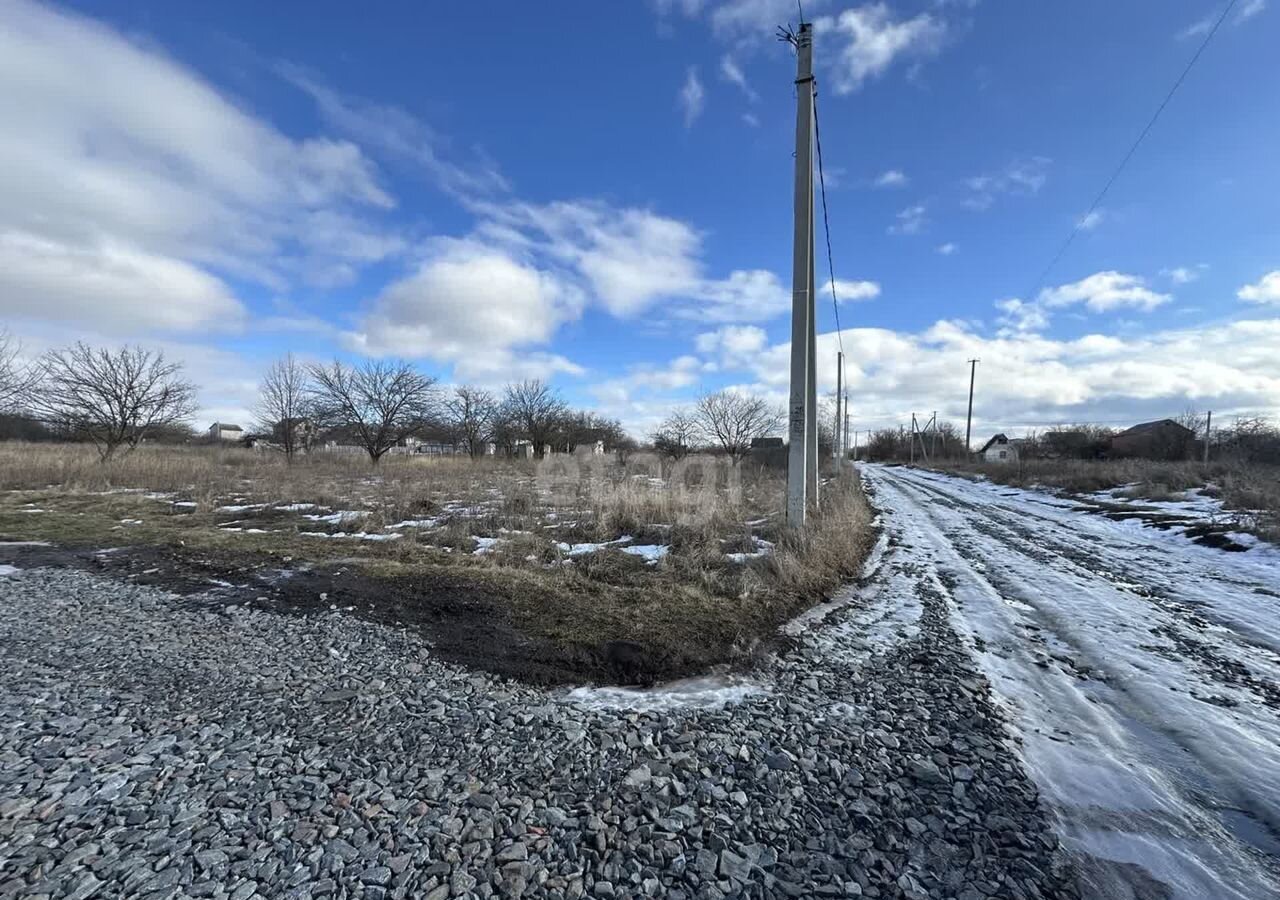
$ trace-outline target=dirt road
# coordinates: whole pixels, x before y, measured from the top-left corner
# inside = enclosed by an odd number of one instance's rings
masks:
[[[869,466],[864,469],[890,538],[887,560],[925,573],[950,597],[956,629],[971,642],[979,665],[1009,709],[1028,769],[1056,816],[1063,840],[1076,856],[1097,897],[1259,898],[1280,896],[1280,551],[1264,545],[1240,554],[1199,546],[1180,536],[1092,514],[1061,498],[910,469]]]

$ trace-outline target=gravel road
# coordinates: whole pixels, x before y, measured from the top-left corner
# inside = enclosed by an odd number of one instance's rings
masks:
[[[0,896],[39,898],[250,898],[641,897],[808,897],[1005,898],[1078,896],[1032,785],[1012,752],[986,683],[950,626],[946,601],[933,579],[889,550],[874,578],[821,620],[798,629],[797,647],[759,673],[752,689],[692,690],[675,704],[670,694],[588,690],[548,692],[445,665],[416,634],[342,614],[285,616],[62,569],[28,569],[0,576]]]

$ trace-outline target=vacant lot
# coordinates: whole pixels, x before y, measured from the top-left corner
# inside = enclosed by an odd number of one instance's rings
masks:
[[[372,469],[363,457],[317,453],[289,467],[279,456],[234,448],[146,448],[105,466],[85,447],[9,444],[0,448],[0,540],[48,542],[49,546],[0,547],[26,564],[71,564],[189,593],[213,591],[224,602],[246,602],[291,611],[346,609],[369,618],[418,626],[445,657],[543,683],[589,679],[640,682],[697,671],[718,663],[745,663],[775,636],[776,627],[856,573],[871,544],[870,514],[855,477],[829,478],[816,524],[801,536],[788,533],[780,519],[783,484],[779,474],[702,457],[677,467],[639,456],[628,460],[556,457],[540,463],[398,456]]]
[[[1135,459],[1094,461],[1034,459],[1008,464],[976,462],[940,461],[933,468],[965,475],[980,475],[998,483],[1019,487],[1048,487],[1079,494],[1087,494],[1124,488],[1127,496],[1157,501],[1181,500],[1189,490],[1198,490],[1207,496],[1220,499],[1223,506],[1234,519],[1234,526],[1274,542],[1280,541],[1280,469],[1274,466],[1216,462],[1207,465],[1195,462],[1165,462]]]

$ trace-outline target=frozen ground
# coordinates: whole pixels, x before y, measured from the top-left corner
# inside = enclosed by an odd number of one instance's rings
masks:
[[[894,570],[911,570],[948,593],[957,629],[970,640],[980,666],[1008,707],[1028,768],[1054,811],[1062,837],[1091,883],[1087,897],[1259,898],[1280,896],[1280,553],[1266,544],[1235,553],[1198,545],[1180,534],[1087,512],[1060,498],[911,469],[866,466],[866,479],[885,518]]]

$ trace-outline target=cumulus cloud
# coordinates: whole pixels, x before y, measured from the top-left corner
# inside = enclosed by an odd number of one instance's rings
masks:
[[[1039,299],[1048,307],[1061,307],[1081,303],[1093,312],[1106,312],[1121,308],[1133,308],[1145,311],[1150,311],[1170,301],[1171,295],[1158,293],[1148,288],[1143,278],[1114,271],[1102,271],[1078,281],[1042,291]]]
[[[1257,283],[1242,286],[1237,293],[1238,298],[1251,303],[1264,304],[1280,304],[1280,269],[1265,274]]]
[[[772,39],[774,30],[778,25],[795,21],[796,7],[794,0],[724,0],[711,11],[712,29],[723,38],[748,38],[753,36],[759,39]],[[824,4],[827,0],[811,0],[807,5],[811,11]]]
[[[697,352],[715,360],[720,367],[740,368],[749,366],[752,358],[759,355],[767,346],[767,335],[763,329],[755,326],[726,326],[713,331],[699,334],[694,342]]]
[[[949,256],[959,251],[958,245],[953,242],[947,242],[940,245],[936,248],[939,255]]]
[[[687,71],[685,81],[678,95],[679,104],[683,112],[685,128],[690,128],[703,112],[705,101],[705,91],[698,74],[697,66],[690,66]]]
[[[881,295],[881,285],[877,282],[865,280],[848,280],[834,279],[834,286],[835,295],[839,303],[864,301],[874,299]],[[832,289],[832,282],[827,282],[822,289],[825,293],[830,294]]]
[[[1094,334],[1071,340],[1053,340],[1032,332],[986,336],[961,323],[941,321],[918,333],[869,328],[845,329],[846,374],[856,428],[896,427],[909,420],[911,411],[938,409],[940,420],[964,419],[969,358],[980,358],[975,418],[981,429],[1012,430],[1071,422],[1133,422],[1176,414],[1191,405],[1241,413],[1280,414],[1280,357],[1273,352],[1280,343],[1280,319],[1238,321],[1201,328],[1158,331],[1134,339]],[[779,402],[786,398],[789,344],[780,342],[751,358],[746,372],[758,390]],[[818,336],[819,388],[827,391],[835,386],[836,333]]]
[[[1182,266],[1171,268],[1161,269],[1160,275],[1169,279],[1173,284],[1180,285],[1191,283],[1199,278],[1202,272],[1207,267],[1204,263],[1193,267],[1186,267]]]
[[[9,254],[18,246],[38,247],[35,258],[0,280],[5,303],[41,304],[41,314],[54,318],[79,315],[90,325],[115,323],[130,290],[154,287],[174,292],[132,300],[154,304],[156,327],[191,329],[218,325],[236,314],[222,275],[244,278],[281,290],[311,270],[348,278],[359,266],[399,250],[398,241],[383,234],[370,216],[395,205],[372,162],[351,142],[323,137],[294,140],[248,113],[192,72],[151,47],[78,15],[19,0],[9,0],[0,21],[0,106],[7,134],[22,138],[0,142],[0,226]],[[163,311],[189,301],[187,314]],[[76,286],[74,306],[67,284]]]
[[[579,315],[582,299],[573,288],[552,275],[500,249],[465,239],[437,241],[419,267],[406,277],[391,283],[377,296],[355,332],[348,337],[353,347],[369,354],[432,359],[474,369],[479,359],[491,356],[506,361],[513,349],[547,343],[561,324]]]
[[[935,54],[939,51],[946,33],[946,24],[926,11],[908,19],[895,19],[886,3],[877,2],[846,10],[833,17],[821,17],[814,22],[817,35],[840,45],[834,65],[835,92],[845,94],[858,90],[867,80],[881,76],[897,58],[912,56],[919,58]]]

